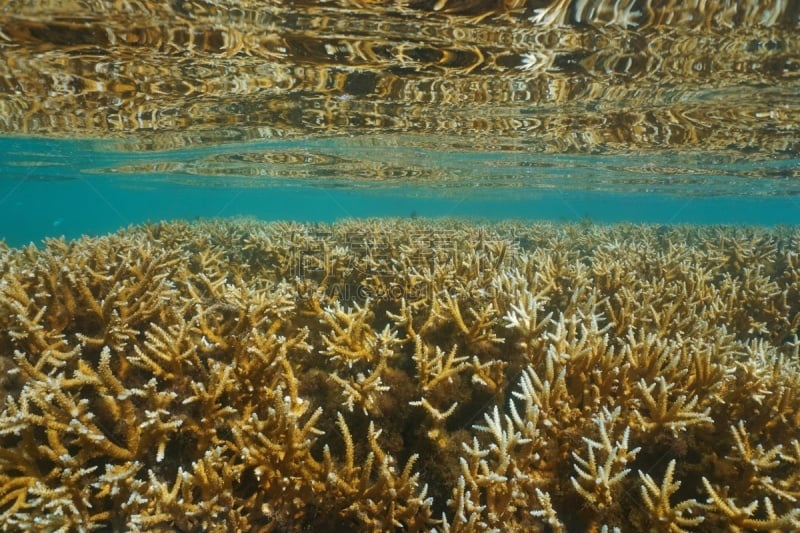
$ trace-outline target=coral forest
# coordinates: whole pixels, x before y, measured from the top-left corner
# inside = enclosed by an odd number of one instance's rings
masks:
[[[795,229],[502,223],[481,226],[452,221],[344,221],[329,226],[232,220],[164,223],[133,227],[108,236],[46,241],[42,247],[0,248],[0,393],[0,529],[50,531],[493,531],[784,531],[800,529],[800,233]]]

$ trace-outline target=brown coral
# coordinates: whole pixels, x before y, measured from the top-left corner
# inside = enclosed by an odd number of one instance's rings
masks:
[[[666,232],[649,226],[586,227],[505,223],[481,228],[450,221],[350,221],[328,226],[242,221],[209,221],[138,226],[106,237],[46,241],[44,248],[0,249],[0,354],[4,400],[0,417],[0,525],[1,529],[270,530],[334,527],[362,530],[602,529],[684,531],[694,528],[787,529],[800,527],[800,419],[798,233],[785,229],[673,228]]]

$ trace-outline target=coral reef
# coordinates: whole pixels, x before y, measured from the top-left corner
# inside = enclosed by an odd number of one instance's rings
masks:
[[[315,225],[234,220],[163,223],[130,228],[108,236],[46,241],[42,247],[0,248],[0,529],[7,531],[153,530],[580,531],[798,530],[800,524],[800,233],[795,229],[520,224],[470,225],[455,221],[387,220]]]

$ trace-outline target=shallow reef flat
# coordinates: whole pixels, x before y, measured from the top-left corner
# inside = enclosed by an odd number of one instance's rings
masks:
[[[504,223],[478,226],[459,221],[397,220],[346,220],[329,226],[237,220],[162,223],[128,228],[115,234],[0,251],[0,393],[0,530],[255,531],[719,531],[800,530],[800,230],[793,228],[614,226]]]

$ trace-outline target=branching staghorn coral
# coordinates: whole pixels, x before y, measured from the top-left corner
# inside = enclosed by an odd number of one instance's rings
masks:
[[[299,530],[314,529],[445,531],[702,530],[797,529],[800,492],[800,373],[798,327],[800,284],[796,229],[497,224],[480,228],[453,221],[344,221],[330,226],[236,220],[148,225],[97,238],[47,241],[42,248],[0,249],[0,500],[0,530]]]
[[[704,516],[691,516],[706,508],[694,499],[685,500],[675,504],[670,503],[670,498],[680,488],[681,482],[673,479],[676,461],[672,459],[669,463],[660,486],[648,475],[639,470],[639,475],[642,481],[641,496],[649,512],[652,521],[651,526],[654,530],[675,533],[682,533],[692,527],[700,525],[704,521]]]
[[[619,490],[620,483],[630,471],[626,466],[635,458],[640,448],[629,449],[629,440],[630,428],[626,427],[622,433],[620,439],[613,443],[609,434],[610,428],[614,426],[618,419],[620,411],[618,407],[614,412],[605,411],[594,419],[598,429],[599,440],[594,440],[587,437],[583,437],[586,447],[586,454],[585,458],[573,451],[574,467],[577,476],[569,478],[575,489],[586,501],[590,506],[598,510],[604,510],[614,502],[614,496]],[[600,465],[598,454],[604,457]]]
[[[764,497],[762,506],[757,499],[743,507],[736,504],[733,498],[721,496],[712,486],[704,476],[703,483],[709,495],[709,501],[720,514],[725,517],[729,529],[736,532],[749,530],[766,531],[796,530],[800,525],[800,509],[794,508],[782,515],[777,515],[773,504],[769,497]],[[756,518],[755,515],[761,508],[765,518]]]
[[[656,382],[648,386],[642,379],[637,385],[644,401],[641,409],[634,412],[640,426],[646,431],[650,431],[667,429],[674,434],[678,431],[685,431],[689,426],[697,424],[709,424],[714,421],[708,416],[710,408],[700,412],[695,409],[699,398],[693,397],[687,399],[686,395],[679,395],[670,403],[670,391],[672,384],[668,385],[663,377],[659,377]],[[652,393],[656,386],[658,391],[655,398]]]
[[[363,465],[356,466],[353,438],[343,416],[339,414],[336,421],[345,442],[345,462],[340,468],[335,467],[328,446],[324,450],[324,463],[328,472],[327,480],[328,490],[334,494],[333,499],[341,499],[344,513],[356,516],[366,530],[379,531],[394,528],[408,528],[412,530],[422,530],[433,523],[430,515],[432,500],[426,497],[427,485],[419,487],[419,475],[412,470],[418,458],[417,454],[411,455],[402,471],[398,473],[394,458],[383,450],[377,441],[381,430],[376,431],[373,423],[369,423],[368,438],[369,451]]]

